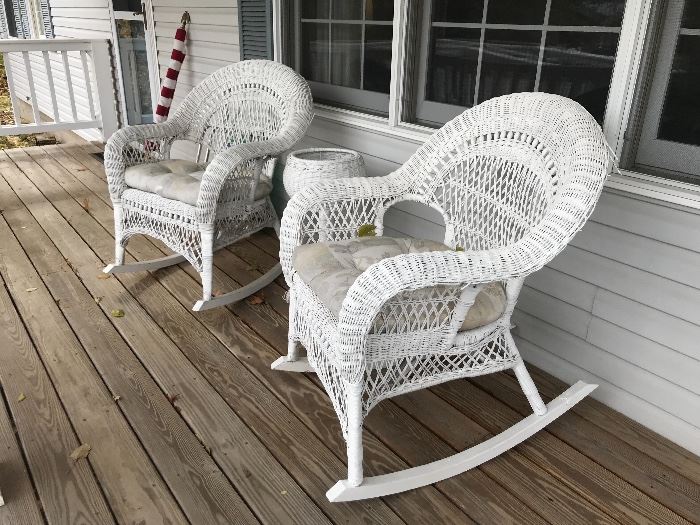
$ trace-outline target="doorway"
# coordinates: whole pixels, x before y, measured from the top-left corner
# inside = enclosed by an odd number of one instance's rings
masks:
[[[152,26],[152,8],[150,0],[111,0],[114,19],[114,41],[120,81],[120,97],[125,124],[132,125],[153,123],[153,109],[156,103],[159,84],[159,78],[154,36]]]

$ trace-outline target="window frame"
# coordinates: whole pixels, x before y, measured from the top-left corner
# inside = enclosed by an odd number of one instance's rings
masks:
[[[407,122],[402,119],[402,115],[410,115],[410,110],[404,103],[410,83],[405,80],[415,73],[407,69],[413,66],[408,59],[410,12],[411,0],[394,0],[394,10],[392,54],[388,117],[381,117],[319,103],[315,104],[316,117],[356,128],[421,144],[437,130],[423,125]],[[621,28],[617,54],[613,70],[605,115],[602,127],[606,138],[617,158],[621,157],[641,72],[643,49],[649,33],[654,0],[627,0]],[[632,194],[666,204],[700,211],[700,186],[626,169],[621,169],[609,176],[606,186],[610,189]],[[283,56],[282,13],[282,0],[273,0],[273,39],[275,60],[281,61]]]

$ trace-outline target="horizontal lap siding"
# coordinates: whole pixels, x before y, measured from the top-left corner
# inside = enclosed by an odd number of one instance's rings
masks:
[[[55,38],[112,39],[112,34],[109,13],[108,0],[49,0],[50,4]],[[43,114],[53,115],[51,96],[42,53],[30,53],[31,66],[39,108]],[[90,119],[90,113],[81,60],[78,53],[69,52],[69,63],[76,104],[76,109],[79,119]],[[61,54],[50,53],[54,84],[56,89],[59,114],[63,121],[72,121],[72,111],[70,106],[64,69]],[[11,60],[18,97],[25,101],[30,101],[30,92],[22,54],[14,54]],[[98,129],[76,130],[79,135],[88,140],[101,140],[101,134]],[[91,62],[89,58],[91,81],[95,82]],[[97,114],[97,98],[95,94],[93,98]]]
[[[182,65],[172,106],[171,115],[188,93],[200,82],[209,75],[222,67],[239,61],[238,11],[235,0],[204,0],[193,7],[185,4],[180,0],[154,0],[154,17],[159,69],[162,78],[169,66],[174,34],[179,25],[182,14],[185,9],[189,12],[191,19],[188,29],[188,35],[186,47],[186,57]],[[173,156],[191,158],[195,153],[195,148],[190,144],[179,144],[173,146]]]
[[[593,396],[692,451],[700,455],[700,272],[700,214],[640,200],[626,195],[605,191],[590,221],[574,239],[569,247],[546,267],[528,278],[514,315],[516,340],[525,359],[570,383],[580,379],[600,384]],[[415,143],[317,118],[300,147],[347,147],[364,153],[369,177],[383,175],[399,167],[417,147]],[[386,215],[385,229],[388,234],[441,239],[445,228],[435,211],[414,203],[401,203]],[[278,179],[274,197],[279,208],[287,198]]]

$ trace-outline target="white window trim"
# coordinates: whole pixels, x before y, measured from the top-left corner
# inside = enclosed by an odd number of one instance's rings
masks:
[[[625,134],[631,113],[633,98],[641,67],[643,49],[651,15],[652,0],[627,0],[621,31],[617,57],[613,72],[603,128],[607,140],[617,156],[621,156]],[[404,83],[402,79],[406,61],[404,56],[408,10],[408,0],[394,0],[394,38],[392,44],[392,57],[389,114],[388,118],[370,115],[350,110],[319,104],[315,105],[316,117],[353,127],[421,144],[437,130],[432,128],[400,121],[401,104]],[[609,177],[605,187],[675,206],[680,206],[700,212],[700,187],[691,184],[628,170],[621,170]],[[282,53],[281,19],[279,15],[282,4],[282,0],[274,0],[273,21],[274,32],[273,39],[275,60],[280,60]]]

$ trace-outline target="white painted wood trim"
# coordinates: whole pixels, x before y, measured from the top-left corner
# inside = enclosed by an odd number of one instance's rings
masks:
[[[278,263],[266,273],[254,281],[234,291],[205,300],[200,300],[195,303],[192,311],[204,311],[228,304],[237,302],[255,293],[269,284],[282,274],[282,269],[280,264]]]
[[[427,464],[394,473],[365,478],[361,485],[354,487],[346,480],[340,481],[327,492],[326,496],[332,502],[344,502],[385,496],[433,484],[472,469],[514,447],[528,438],[562,415],[594,390],[598,386],[579,381],[547,405],[547,412],[540,416],[532,414],[506,430],[482,443],[450,457]]]

